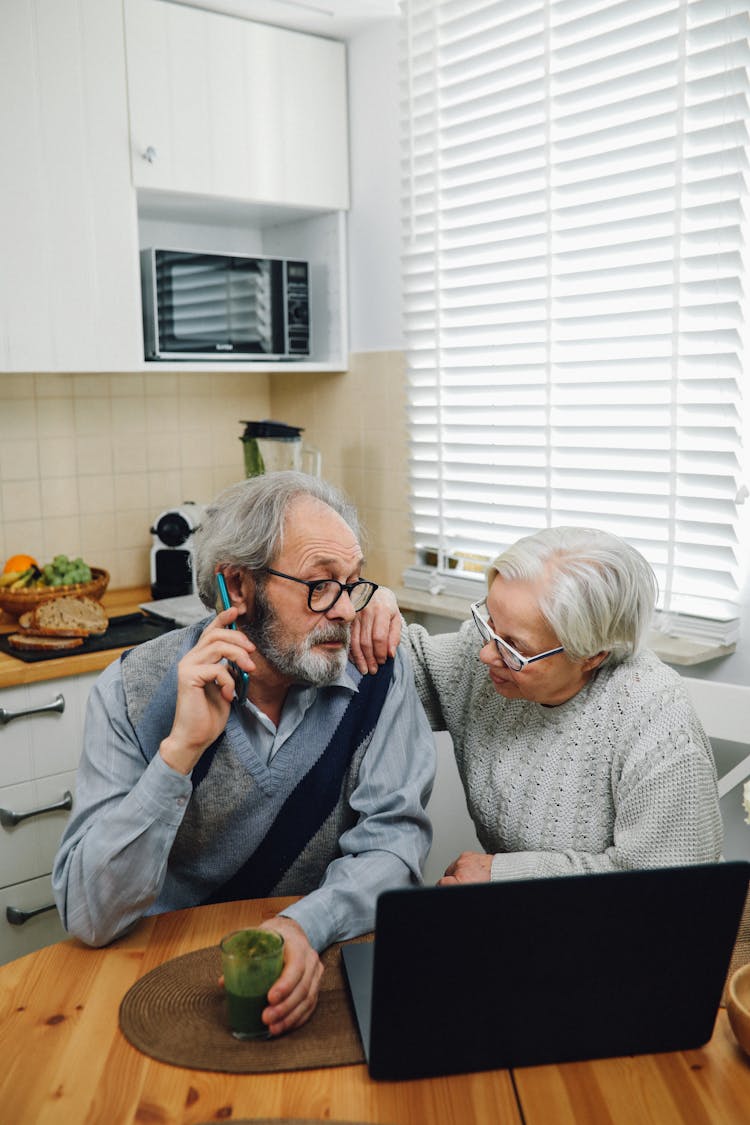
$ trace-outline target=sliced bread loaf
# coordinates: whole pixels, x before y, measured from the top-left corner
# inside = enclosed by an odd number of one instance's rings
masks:
[[[100,603],[88,597],[63,597],[41,603],[32,612],[23,615],[19,622],[20,626],[30,634],[42,636],[71,637],[82,637],[104,634],[108,625],[108,618]]]
[[[8,635],[7,639],[8,643],[12,648],[23,651],[62,651],[82,646],[84,642],[83,637],[70,637],[29,635],[16,633]]]

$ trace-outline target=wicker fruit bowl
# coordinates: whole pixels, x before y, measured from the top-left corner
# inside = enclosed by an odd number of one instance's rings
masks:
[[[65,596],[86,596],[96,600],[101,599],[108,585],[110,577],[109,572],[101,568],[91,567],[92,577],[89,582],[53,587],[30,587],[15,591],[0,588],[0,607],[7,614],[16,618],[22,614],[35,608],[43,602]]]

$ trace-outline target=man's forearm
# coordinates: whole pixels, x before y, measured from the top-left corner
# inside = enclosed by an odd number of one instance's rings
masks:
[[[105,807],[93,806],[87,814],[74,815],[56,857],[53,872],[53,889],[64,927],[87,944],[102,945],[114,939],[145,913],[157,898],[164,881],[169,854],[190,797],[190,781],[169,770],[157,755],[135,788],[119,801],[111,801]]]

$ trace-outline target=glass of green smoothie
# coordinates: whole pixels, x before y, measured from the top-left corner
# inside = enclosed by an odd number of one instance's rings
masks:
[[[239,1039],[254,1039],[268,1036],[268,1027],[262,1022],[261,1015],[267,1004],[267,993],[282,971],[284,942],[282,936],[272,930],[246,929],[227,934],[220,944],[229,1023],[233,1036]]]

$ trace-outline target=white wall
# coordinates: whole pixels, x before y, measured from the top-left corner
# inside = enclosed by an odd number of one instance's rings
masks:
[[[400,269],[398,30],[397,21],[384,21],[357,35],[349,43],[351,190],[352,205],[349,217],[350,342],[351,352],[399,350],[403,348]]]
[[[438,732],[434,734],[437,758],[436,778],[428,808],[428,812],[433,825],[433,842],[423,873],[425,884],[432,885],[439,880],[449,865],[464,851],[483,852],[466,805],[465,796],[456,764],[451,736],[446,732]]]
[[[677,668],[678,671],[684,671],[693,677],[747,686],[750,682],[750,603],[746,595],[740,609],[741,627],[741,635],[735,651],[732,655],[715,660],[707,664],[699,665],[685,669]]]

